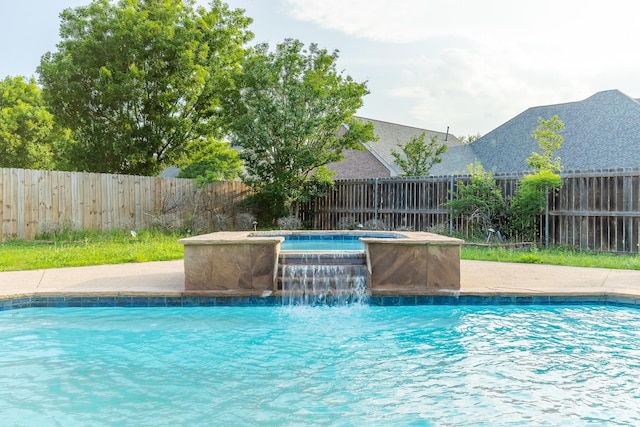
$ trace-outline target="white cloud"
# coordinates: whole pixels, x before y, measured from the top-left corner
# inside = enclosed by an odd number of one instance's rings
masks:
[[[400,61],[398,57],[389,58],[390,65],[396,67],[395,80],[385,85],[388,96],[405,100],[413,118],[422,123],[456,122],[463,134],[487,131],[528,107],[582,99],[600,90],[628,87],[640,92],[640,84],[629,78],[640,71],[640,65],[635,52],[637,4],[634,0],[610,0],[605,3],[593,0],[573,1],[539,0],[535,2],[522,2],[509,0],[348,0],[284,0],[292,17],[364,41],[368,40],[381,45],[414,46],[412,56]],[[384,62],[385,56],[378,56],[378,60]],[[372,76],[376,76],[373,63]]]
[[[503,51],[511,56],[515,52],[523,58],[504,58],[519,61],[526,59],[532,69],[562,69],[579,72],[597,69],[603,70],[629,64],[629,57],[633,57],[636,66],[635,52],[632,47],[637,39],[637,14],[640,10],[640,4],[633,0],[610,0],[605,3],[593,0],[573,1],[541,0],[534,2],[522,2],[510,0],[457,0],[348,0],[285,0],[290,14],[296,19],[307,22],[357,38],[376,42],[401,44],[445,41],[452,47],[465,47],[471,44],[484,56],[484,51]]]
[[[384,42],[401,43],[421,41],[440,36],[453,36],[473,39],[488,36],[498,40],[506,36],[509,40],[536,44],[546,40],[564,40],[573,45],[588,45],[599,49],[606,45],[609,37],[634,36],[636,27],[636,14],[640,8],[635,0],[611,0],[605,3],[599,0],[568,1],[546,0],[527,2],[508,0],[348,0],[284,0],[292,17],[353,36]]]
[[[452,18],[461,17],[455,2],[439,0],[435,1],[411,0],[391,1],[387,0],[350,0],[346,2],[342,0],[284,0],[290,9],[290,13],[295,19],[311,22],[324,28],[339,31],[355,37],[359,37],[381,42],[401,43],[421,41],[436,36],[444,34],[459,34],[460,28]],[[459,29],[448,29],[452,24]],[[461,29],[468,28],[465,24]]]

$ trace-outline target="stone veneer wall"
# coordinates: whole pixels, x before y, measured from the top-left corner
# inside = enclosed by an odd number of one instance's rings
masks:
[[[367,242],[365,238],[369,276],[369,287],[372,294],[399,294],[403,295],[426,294],[444,290],[460,290],[460,252],[461,242],[456,239],[433,241],[434,240],[418,241],[414,240],[400,243],[391,242]]]
[[[278,292],[277,285],[278,255],[283,237],[250,232],[219,232],[179,240],[184,245],[185,257],[185,290],[226,295],[259,295],[265,292]],[[362,237],[367,255],[368,283],[372,295],[426,295],[460,289],[460,254],[461,240],[424,232],[392,232],[400,238]]]
[[[249,232],[219,232],[180,240],[184,246],[185,280],[185,290],[214,291],[221,293],[239,294],[246,295],[259,294],[265,291],[275,291],[279,247],[283,237],[259,238],[248,238]]]

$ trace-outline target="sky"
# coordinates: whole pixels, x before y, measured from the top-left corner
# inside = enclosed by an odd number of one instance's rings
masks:
[[[640,4],[637,0],[518,0],[225,0],[230,7],[243,9],[254,21],[250,28],[256,36],[252,43],[266,42],[273,46],[287,38],[296,38],[307,45],[313,43],[330,51],[339,50],[338,70],[360,82],[367,82],[369,92],[358,116],[443,132],[448,129],[457,137],[487,133],[530,107],[583,100],[599,91],[617,89],[634,98],[640,97],[640,57],[637,53],[637,20]],[[58,40],[59,14],[63,9],[88,4],[90,0],[0,0],[0,78],[10,75],[34,76],[42,54],[55,50]],[[205,6],[207,0],[196,0]]]

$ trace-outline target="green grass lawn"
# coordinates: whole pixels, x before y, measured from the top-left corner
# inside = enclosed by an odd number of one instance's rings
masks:
[[[183,246],[178,243],[179,239],[187,236],[174,233],[143,230],[133,236],[130,231],[117,230],[109,232],[67,231],[53,235],[38,236],[36,241],[10,240],[0,244],[0,271],[11,271],[123,263],[175,260],[183,258]],[[539,249],[535,248],[520,250],[505,249],[498,247],[486,247],[464,246],[461,252],[462,259],[525,263],[533,263],[574,266],[640,270],[640,255],[620,255],[605,253],[582,252],[570,249]]]
[[[497,247],[486,247],[464,246],[461,251],[461,258],[469,260],[479,260],[520,263],[533,263],[585,267],[593,267],[640,270],[640,256],[636,254],[617,254],[579,251],[568,248],[561,248],[539,249],[535,248],[516,250]]]
[[[38,240],[32,241],[9,240],[0,245],[0,271],[9,271],[110,264],[173,260],[183,259],[183,247],[177,241],[184,236],[176,234],[170,234],[153,231],[138,231],[134,237],[130,231],[115,230],[107,233],[89,232],[66,232],[56,235],[38,236]]]

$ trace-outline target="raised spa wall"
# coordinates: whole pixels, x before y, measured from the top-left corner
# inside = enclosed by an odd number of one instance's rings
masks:
[[[236,296],[278,294],[278,257],[283,235],[298,233],[323,235],[334,234],[364,235],[360,240],[364,242],[368,274],[368,287],[372,295],[427,295],[460,289],[460,251],[462,240],[425,232],[383,232],[381,236],[393,235],[395,238],[373,237],[376,232],[342,231],[311,231],[297,232],[293,231],[269,232],[246,232],[219,232],[182,239],[180,243],[184,245],[185,291],[210,294]]]

